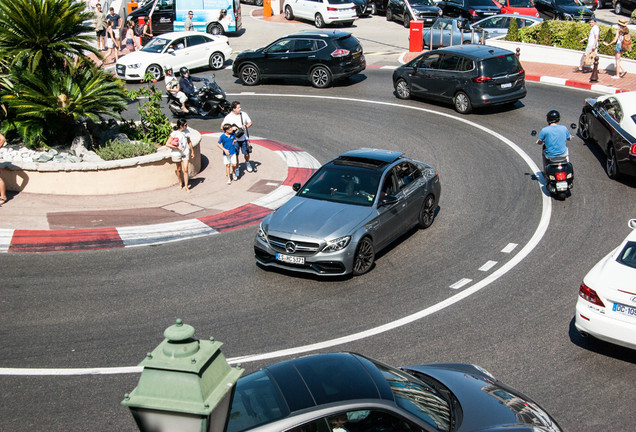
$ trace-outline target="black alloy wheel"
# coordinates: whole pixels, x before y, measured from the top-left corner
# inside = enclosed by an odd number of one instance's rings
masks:
[[[410,99],[411,95],[410,87],[408,83],[403,78],[399,78],[395,85],[396,94],[399,99]]]
[[[608,145],[606,161],[606,172],[609,178],[614,180],[618,178],[619,174],[619,170],[618,169],[616,153],[613,144],[610,142]]]
[[[292,20],[294,19],[294,15],[291,6],[287,5],[285,8],[285,18],[288,20]]]
[[[324,19],[320,13],[317,13],[315,16],[315,26],[318,28],[323,28],[325,25]]]
[[[621,15],[623,11],[623,8],[619,0],[615,4],[614,9],[614,13],[617,15]]]
[[[405,28],[410,28],[410,24],[411,20],[410,14],[408,12],[404,15],[404,19],[403,23]]]
[[[375,258],[375,253],[373,245],[371,241],[368,237],[364,237],[359,243],[354,257],[352,274],[355,276],[361,275],[369,271],[373,265]]]
[[[310,81],[312,85],[317,88],[326,88],[331,84],[332,78],[331,71],[330,73],[329,69],[323,66],[316,66],[311,70],[310,75]]]
[[[207,33],[214,35],[223,35],[224,31],[222,26],[218,23],[212,23],[208,25],[207,29]]]
[[[389,9],[387,9],[386,14],[386,20],[388,21],[392,21],[393,19],[393,14],[391,10]]]
[[[373,15],[377,15],[378,13],[376,4],[373,2],[372,1],[369,7],[370,9],[370,14]]]
[[[256,66],[250,63],[241,67],[239,72],[239,76],[243,84],[250,86],[257,85],[260,81],[260,72]]]
[[[422,205],[419,215],[418,219],[419,227],[423,229],[429,228],[433,224],[434,220],[435,210],[434,203],[435,201],[433,195],[429,195],[425,199]]]
[[[581,138],[585,141],[589,139],[590,138],[589,131],[589,124],[586,116],[585,113],[582,113],[579,118],[579,126],[578,131]]]
[[[263,0],[255,0],[255,5],[258,6],[263,6]]]
[[[469,114],[472,109],[472,105],[469,98],[467,94],[460,90],[454,97],[454,106],[457,112],[464,114]]]

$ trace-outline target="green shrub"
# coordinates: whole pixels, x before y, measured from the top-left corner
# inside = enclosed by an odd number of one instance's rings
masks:
[[[118,139],[111,139],[105,143],[105,145],[101,146],[96,149],[96,153],[104,160],[116,160],[135,157],[155,153],[157,149],[156,145],[148,142],[136,141],[125,142]]]
[[[516,19],[511,19],[507,34],[504,40],[513,41],[517,42],[520,40],[519,37],[519,30],[518,23]]]
[[[140,123],[128,122],[125,127],[131,129],[137,129],[134,131],[130,131],[132,135],[124,131],[132,139],[137,139],[158,144],[164,144],[173,129],[169,118],[163,113],[161,108],[162,94],[152,83],[154,78],[148,73],[144,79],[148,85],[137,90],[129,91],[127,94],[130,100],[136,100],[139,105],[138,112],[140,116]],[[141,97],[147,98],[142,104],[139,99]]]
[[[635,10],[631,13],[630,17],[629,24],[636,24],[636,10]]]

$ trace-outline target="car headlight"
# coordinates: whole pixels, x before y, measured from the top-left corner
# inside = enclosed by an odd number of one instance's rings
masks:
[[[222,94],[217,94],[216,93],[215,98],[222,99],[224,98]]]
[[[138,64],[132,64],[128,66],[128,68],[133,69],[137,69],[141,67],[141,63],[136,63]]]
[[[267,225],[264,225],[261,223],[258,228],[257,234],[260,240],[261,240],[266,243],[268,242],[267,235]]]
[[[350,236],[345,236],[327,242],[326,246],[320,251],[325,252],[333,252],[340,251],[348,245],[351,238]]]

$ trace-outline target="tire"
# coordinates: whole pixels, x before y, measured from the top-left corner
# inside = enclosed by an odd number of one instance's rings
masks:
[[[556,195],[556,198],[561,201],[564,201],[566,199],[567,193],[563,191],[562,192],[558,192]]]
[[[582,113],[579,118],[579,123],[578,132],[581,138],[585,141],[586,141],[590,138],[589,131],[589,123],[588,123],[586,115]]]
[[[163,76],[163,68],[160,66],[156,64],[152,64],[146,69],[145,73],[147,74],[150,73],[153,77],[156,80],[160,80]]]
[[[285,8],[285,18],[288,20],[292,20],[294,19],[294,15],[291,6],[287,5]]]
[[[223,35],[224,33],[223,27],[218,23],[210,23],[207,28],[207,32],[208,34],[217,35]]]
[[[255,5],[261,7],[259,6],[263,6],[263,0],[255,0]]]
[[[408,13],[404,15],[404,19],[403,24],[405,28],[410,28],[411,17]]]
[[[369,271],[373,265],[375,258],[375,253],[373,245],[369,237],[364,237],[358,244],[354,257],[353,264],[352,274],[355,276],[359,276]]]
[[[609,178],[614,180],[618,178],[619,174],[615,149],[612,143],[609,143],[608,145],[606,161],[606,172]]]
[[[232,111],[231,108],[230,104],[226,101],[225,103],[221,104],[220,109],[222,115],[225,116],[229,114]]]
[[[329,86],[332,81],[332,77],[331,73],[329,69],[323,66],[317,66],[311,70],[309,78],[312,85],[317,88],[325,88]]]
[[[257,85],[260,81],[260,72],[258,68],[250,63],[245,65],[241,66],[239,73],[239,77],[241,81],[244,85],[251,86]]]
[[[458,113],[465,114],[470,113],[472,109],[472,105],[469,98],[467,94],[460,90],[455,96],[453,100],[455,109]]]
[[[623,13],[623,9],[621,4],[620,1],[617,1],[614,8],[614,12],[616,15],[620,15]]]
[[[373,2],[372,2],[369,7],[370,9],[370,14],[373,15],[378,15],[377,7],[375,3]]]
[[[401,78],[396,82],[395,87],[396,94],[399,99],[410,99],[411,97],[411,92],[410,87],[408,84],[404,79]]]
[[[393,21],[393,14],[391,10],[387,8],[386,15],[386,20],[389,21]]]
[[[318,28],[324,28],[325,24],[324,20],[321,14],[319,13],[318,12],[315,16],[314,23],[315,21],[315,26]]]
[[[210,57],[209,61],[209,65],[212,70],[218,70],[223,68],[225,63],[225,58],[223,54],[219,52],[214,52]]]
[[[421,229],[425,229],[430,227],[434,223],[435,209],[435,200],[432,194],[429,194],[424,200],[418,216],[418,224]]]

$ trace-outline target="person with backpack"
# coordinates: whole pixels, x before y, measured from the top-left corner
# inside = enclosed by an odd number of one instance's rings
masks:
[[[144,46],[152,39],[153,35],[150,29],[149,21],[149,17],[144,17],[144,23],[141,27],[140,29],[141,45]]]
[[[618,21],[618,28],[614,39],[610,43],[604,42],[605,47],[616,43],[615,52],[616,71],[612,79],[618,79],[624,77],[627,73],[622,66],[621,61],[622,53],[631,51],[632,48],[631,43],[631,38],[629,30],[627,26],[627,18],[620,18]]]

